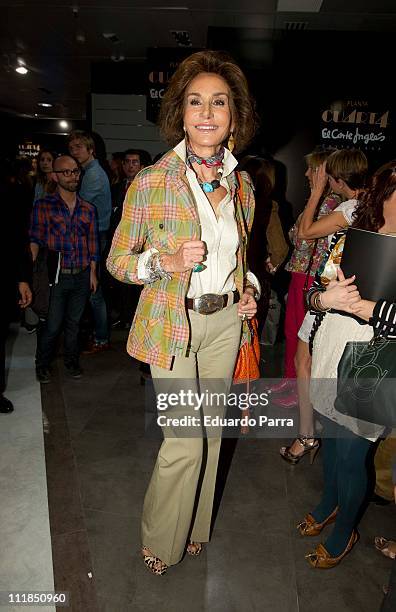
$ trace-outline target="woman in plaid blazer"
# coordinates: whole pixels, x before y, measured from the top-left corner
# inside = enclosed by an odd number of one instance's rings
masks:
[[[173,148],[154,165],[141,171],[129,188],[124,204],[122,219],[116,231],[107,262],[108,271],[122,282],[144,284],[128,341],[128,354],[150,365],[157,396],[158,424],[162,427],[164,438],[145,498],[142,522],[142,553],[146,566],[155,574],[164,574],[168,566],[178,563],[185,552],[196,557],[201,551],[203,542],[208,542],[222,428],[214,418],[223,416],[225,407],[212,404],[209,392],[227,394],[240,344],[250,339],[245,320],[254,316],[259,287],[254,276],[247,270],[246,249],[254,211],[254,195],[248,174],[235,172],[236,161],[231,152],[235,146],[241,151],[253,136],[255,129],[255,111],[243,73],[230,57],[218,52],[204,51],[192,55],[181,63],[171,80],[162,102],[160,121],[162,133]],[[181,401],[167,403],[171,393]],[[194,402],[200,393],[201,400]]]

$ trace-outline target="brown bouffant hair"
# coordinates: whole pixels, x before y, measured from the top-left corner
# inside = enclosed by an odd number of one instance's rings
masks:
[[[364,189],[366,181],[368,168],[368,162],[364,153],[358,149],[341,149],[333,152],[326,161],[326,172],[332,177],[337,180],[342,179],[351,190]]]
[[[396,188],[396,159],[379,168],[374,174],[370,181],[367,191],[363,194],[355,211],[353,226],[365,230],[376,232],[384,225],[385,221],[383,212],[384,204],[393,194]]]
[[[159,124],[161,132],[168,144],[173,147],[184,137],[183,120],[185,105],[185,93],[188,86],[195,77],[202,73],[214,73],[224,79],[230,90],[230,106],[234,127],[235,152],[242,151],[252,139],[255,133],[257,125],[257,118],[254,101],[250,95],[247,81],[242,71],[232,58],[224,52],[206,50],[195,53],[188,57],[180,64],[172,77],[162,100],[159,118]]]

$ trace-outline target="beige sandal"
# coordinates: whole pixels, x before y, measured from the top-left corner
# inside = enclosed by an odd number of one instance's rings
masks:
[[[383,537],[376,537],[374,541],[376,549],[380,551],[383,555],[394,560],[396,557],[396,542],[392,540],[388,540]]]
[[[153,555],[149,548],[143,546],[141,550],[144,562],[148,570],[152,573],[156,575],[163,575],[167,572],[168,567],[161,559]]]

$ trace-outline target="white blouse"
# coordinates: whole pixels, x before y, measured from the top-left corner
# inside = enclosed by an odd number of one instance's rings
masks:
[[[199,184],[195,172],[186,165],[186,176],[195,199],[201,228],[200,240],[206,243],[207,254],[204,263],[205,268],[200,272],[192,272],[187,298],[196,298],[208,293],[222,294],[235,290],[234,272],[237,266],[237,259],[236,255],[239,244],[239,238],[235,214],[234,204],[228,183],[226,179],[236,167],[238,162],[229,150],[225,149],[223,164],[223,172],[220,182],[227,192],[217,209],[217,217],[208,199]],[[138,262],[138,278],[144,282],[147,278],[146,264],[149,258],[157,249],[151,248],[140,255]],[[186,145],[184,139],[174,149],[175,153],[186,163]],[[260,293],[260,284],[254,274],[249,271],[246,276]]]
[[[201,240],[206,243],[207,254],[204,263],[204,271],[192,273],[187,297],[196,298],[208,293],[223,294],[235,289],[234,274],[237,264],[236,254],[239,244],[239,237],[235,217],[234,204],[226,177],[236,168],[237,160],[226,148],[223,163],[223,172],[220,182],[221,186],[225,188],[227,192],[217,209],[217,217],[208,199],[199,184],[195,173],[190,167],[186,166],[186,176],[195,199],[201,228]],[[174,148],[177,155],[184,161],[186,160],[186,146],[184,140]]]

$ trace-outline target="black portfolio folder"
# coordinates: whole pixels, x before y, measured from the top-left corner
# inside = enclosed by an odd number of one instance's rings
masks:
[[[362,298],[369,300],[376,301],[382,298],[392,301],[396,301],[396,236],[389,235],[353,228],[348,228],[341,263],[341,268],[346,278],[355,274],[357,287]]]
[[[62,257],[62,253],[58,251],[50,250],[52,249],[47,249],[47,259],[48,279],[50,286],[58,283],[58,281],[60,270]]]

